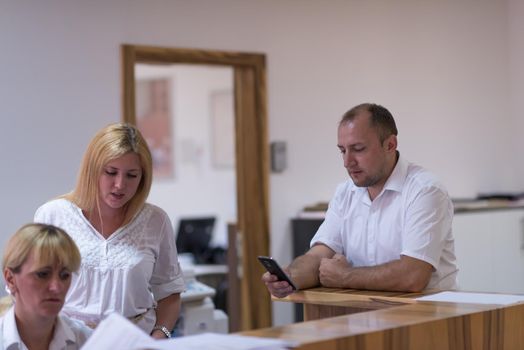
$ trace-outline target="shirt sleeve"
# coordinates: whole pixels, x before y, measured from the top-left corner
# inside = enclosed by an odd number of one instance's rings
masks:
[[[402,249],[401,254],[425,261],[437,269],[444,247],[446,239],[451,232],[451,228],[453,213],[453,207],[450,199],[446,192],[437,187],[427,187],[418,192],[408,205],[405,215],[405,228],[403,236]]]
[[[63,199],[57,199],[45,203],[39,207],[36,211],[34,215],[33,222],[43,224],[54,225],[63,229],[67,231],[64,226],[64,222],[63,217],[68,217],[70,214],[70,208]]]
[[[182,293],[185,289],[185,283],[183,277],[182,271],[179,265],[174,232],[170,220],[167,215],[168,214],[163,213],[164,219],[162,226],[161,240],[159,243],[159,253],[153,269],[151,280],[151,286],[154,297],[156,301],[160,300],[174,293]]]
[[[344,254],[343,242],[341,235],[343,220],[342,208],[346,191],[346,187],[344,183],[337,187],[335,194],[329,204],[324,221],[323,222],[310,242],[310,248],[317,244],[324,244],[334,251],[339,254]]]
[[[49,217],[48,212],[46,209],[46,205],[42,205],[36,210],[33,221],[36,223],[49,224],[51,221]]]
[[[54,225],[63,229],[67,232],[67,228],[66,224],[67,220],[72,214],[72,207],[70,202],[64,199],[55,199],[45,203],[39,207],[36,211],[34,215],[33,222],[37,223],[44,224]]]

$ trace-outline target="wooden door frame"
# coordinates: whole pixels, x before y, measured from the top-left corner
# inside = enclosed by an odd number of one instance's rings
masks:
[[[269,153],[267,134],[267,104],[265,54],[207,50],[159,47],[123,44],[121,48],[122,68],[122,120],[136,125],[135,98],[135,78],[134,69],[136,63],[169,64],[173,63],[219,65],[232,67],[234,72],[236,172],[237,194],[237,227],[241,243],[240,260],[242,264],[241,295],[241,309],[240,330],[247,330],[272,326],[271,297],[260,280],[263,270],[256,259],[257,255],[269,255],[270,238],[269,229]]]

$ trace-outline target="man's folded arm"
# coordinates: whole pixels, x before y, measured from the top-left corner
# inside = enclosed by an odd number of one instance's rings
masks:
[[[342,263],[337,263],[336,259],[323,260],[320,269],[320,283],[327,287],[350,288],[358,289],[375,290],[417,292],[421,291],[426,287],[430,280],[433,269],[432,265],[422,260],[403,255],[402,254],[400,259],[379,265],[367,267],[352,267],[348,264],[344,267]]]
[[[298,257],[287,267],[287,272],[292,280],[297,286],[300,289],[304,289],[314,287],[319,285],[319,269],[320,263],[323,258],[330,258],[334,256],[335,252],[324,244],[316,244],[308,250],[305,254]]]

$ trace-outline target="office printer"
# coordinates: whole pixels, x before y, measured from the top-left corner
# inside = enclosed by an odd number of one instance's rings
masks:
[[[221,310],[216,309],[212,299],[215,294],[215,289],[208,286],[197,280],[193,266],[189,264],[182,264],[182,269],[186,285],[186,290],[181,295],[181,313],[174,330],[175,336],[180,336],[207,332],[224,333],[228,333],[228,316]]]

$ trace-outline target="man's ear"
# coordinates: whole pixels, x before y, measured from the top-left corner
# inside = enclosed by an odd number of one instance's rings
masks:
[[[397,149],[398,144],[397,137],[396,135],[390,135],[389,138],[388,136],[384,142],[384,146],[387,152],[388,151],[396,151]]]
[[[15,281],[14,274],[11,269],[7,268],[4,268],[3,274],[6,285],[9,290],[11,295],[14,295],[17,290]]]

